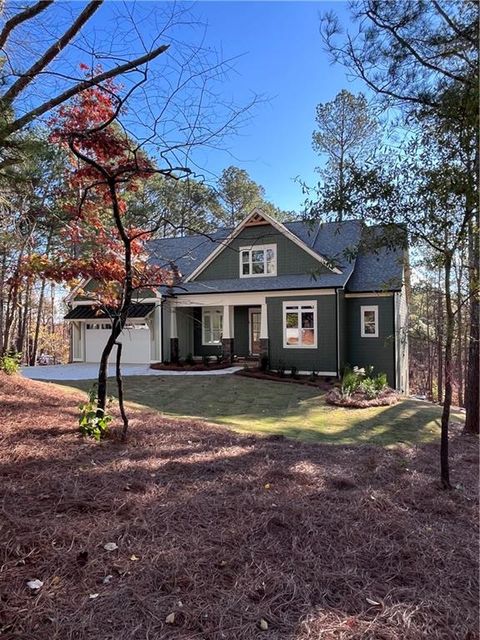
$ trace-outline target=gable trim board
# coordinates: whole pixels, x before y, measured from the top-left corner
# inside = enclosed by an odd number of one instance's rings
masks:
[[[328,260],[313,250],[282,224],[269,215],[258,209],[254,209],[224,240],[220,242],[214,250],[198,265],[190,275],[185,278],[185,283],[190,282],[196,278],[207,266],[211,264],[218,255],[223,252],[226,248],[240,233],[247,226],[249,221],[260,214],[268,225],[269,224],[298,246],[325,267],[334,273],[339,274],[343,273],[336,267],[332,267]]]

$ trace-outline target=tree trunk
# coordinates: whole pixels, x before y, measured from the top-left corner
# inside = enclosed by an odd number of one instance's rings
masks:
[[[124,407],[124,403],[123,382],[121,374],[121,355],[123,346],[121,342],[117,342],[116,367],[116,378],[118,393],[119,408],[123,422],[122,437],[122,441],[126,441],[129,424],[128,418]]]
[[[38,304],[33,343],[30,359],[30,366],[35,366],[37,359],[38,346],[39,338],[42,316],[45,293],[46,282],[45,278],[42,278]]]
[[[457,275],[457,362],[456,366],[457,372],[457,392],[458,406],[462,407],[464,403],[463,392],[463,343],[462,339],[463,329],[463,320],[462,307],[461,303],[462,299],[461,285],[462,281],[462,269],[460,265]]]
[[[133,296],[133,279],[132,260],[131,241],[124,228],[121,215],[117,196],[115,179],[111,177],[108,181],[108,185],[112,202],[113,215],[117,229],[124,245],[124,264],[125,272],[123,284],[122,298],[118,315],[114,319],[112,325],[112,331],[105,347],[103,351],[100,363],[98,377],[98,390],[97,417],[100,418],[104,415],[105,411],[107,396],[107,373],[108,359],[114,346],[126,323]]]
[[[444,489],[451,489],[449,473],[449,454],[448,450],[449,446],[449,424],[452,399],[452,347],[453,343],[455,318],[452,306],[450,283],[451,273],[451,256],[448,256],[446,260],[444,277],[445,289],[446,320],[445,335],[444,371],[445,375],[445,394],[441,419],[441,443],[440,454],[441,484]]]
[[[479,398],[480,394],[479,376],[480,362],[479,342],[480,338],[480,294],[479,290],[480,284],[479,270],[480,250],[480,228],[478,211],[477,216],[472,221],[469,227],[469,283],[470,305],[470,320],[468,350],[468,365],[466,379],[465,402],[466,415],[465,432],[479,434],[480,414]]]

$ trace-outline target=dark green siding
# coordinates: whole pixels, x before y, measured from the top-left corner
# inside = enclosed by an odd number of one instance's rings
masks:
[[[271,244],[277,244],[277,275],[302,274],[315,272],[319,274],[329,270],[324,267],[318,261],[270,225],[260,225],[262,226],[247,227],[223,250],[205,270],[200,273],[196,280],[229,279],[239,278],[240,274],[239,263],[240,265],[239,252],[240,247],[251,247],[256,245]]]
[[[372,365],[377,373],[386,372],[390,386],[395,386],[394,302],[394,297],[373,297],[351,298],[346,299],[348,348],[346,361],[352,366],[364,367]],[[365,305],[370,306],[374,305],[378,306],[379,337],[375,338],[370,337],[366,338],[361,338],[361,312],[360,308]]]
[[[268,317],[268,326],[270,342],[270,364],[273,369],[277,369],[280,363],[288,369],[295,365],[300,371],[322,371],[337,372],[336,333],[336,296],[332,295],[292,297],[267,297]],[[295,349],[283,347],[283,302],[305,301],[312,300],[317,301],[317,349]]]
[[[338,360],[340,373],[343,369],[343,368],[348,360],[347,351],[347,307],[344,290],[337,290],[338,302],[337,308],[338,320],[338,341],[339,353]]]
[[[176,312],[177,320],[177,330],[179,349],[179,355],[183,360],[187,355],[192,354],[192,356],[194,351],[193,332],[193,316],[192,311],[189,307],[188,309],[178,308]]]
[[[244,357],[249,355],[249,307],[245,306],[236,306],[234,309],[234,351],[235,355]]]

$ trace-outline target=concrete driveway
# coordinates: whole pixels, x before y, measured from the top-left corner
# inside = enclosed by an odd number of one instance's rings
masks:
[[[85,380],[96,379],[98,374],[98,364],[75,363],[64,365],[52,365],[28,367],[23,367],[22,372],[23,376],[30,379],[58,381],[67,380]],[[224,369],[208,371],[161,371],[152,369],[147,365],[124,364],[122,367],[122,376],[150,376],[154,375],[163,376],[199,376],[226,375],[231,374],[241,369],[243,367],[234,366]],[[109,365],[108,372],[109,377],[115,376],[115,369],[114,365]]]

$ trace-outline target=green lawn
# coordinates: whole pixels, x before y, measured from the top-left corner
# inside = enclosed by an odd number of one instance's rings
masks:
[[[125,391],[127,400],[176,417],[196,417],[227,426],[244,433],[270,434],[282,434],[286,436],[337,444],[374,443],[382,445],[409,444],[433,441],[439,436],[440,408],[432,404],[413,400],[404,400],[394,406],[363,409],[344,409],[327,405],[324,400],[324,394],[313,388],[299,385],[257,380],[228,375],[224,376],[135,376],[125,378]],[[91,381],[66,381],[62,384],[86,390],[92,385]],[[452,419],[458,421],[464,420],[461,414],[453,414]],[[115,384],[111,379],[110,392],[115,394]]]

